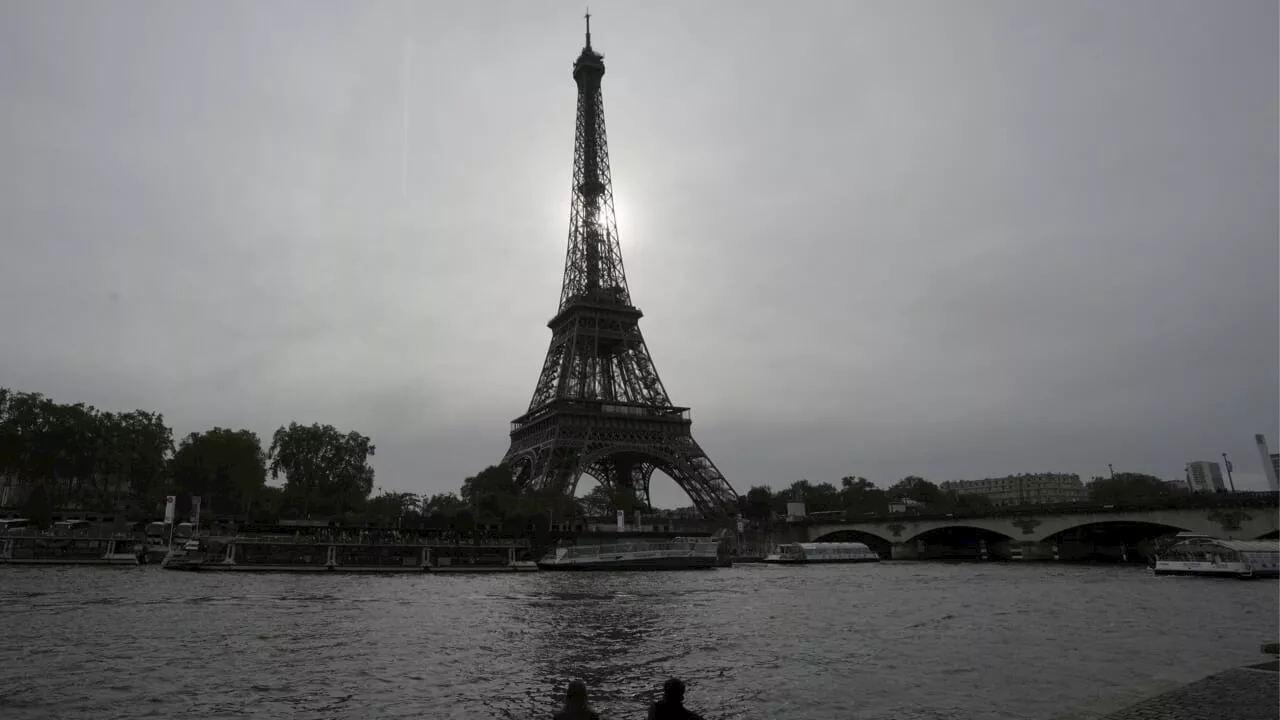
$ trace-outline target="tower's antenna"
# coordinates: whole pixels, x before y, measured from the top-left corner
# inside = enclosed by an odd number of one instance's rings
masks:
[[[585,14],[586,26],[586,48],[591,48],[590,17],[589,7],[588,7]]]

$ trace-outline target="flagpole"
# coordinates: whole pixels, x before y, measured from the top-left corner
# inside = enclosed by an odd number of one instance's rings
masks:
[[[166,496],[165,518],[165,522],[169,527],[169,547],[172,549],[174,529],[176,517],[176,496]]]

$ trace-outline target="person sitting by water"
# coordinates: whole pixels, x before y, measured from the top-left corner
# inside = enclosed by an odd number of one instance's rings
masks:
[[[567,688],[564,706],[562,710],[553,716],[553,720],[600,720],[598,714],[591,709],[587,701],[587,689],[585,683],[579,680],[574,680],[569,683]]]
[[[650,707],[647,720],[704,720],[701,716],[685,708],[683,704],[685,691],[685,684],[677,678],[670,678],[663,684],[663,698],[653,703]]]

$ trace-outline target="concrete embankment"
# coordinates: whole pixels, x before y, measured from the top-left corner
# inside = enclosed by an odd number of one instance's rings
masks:
[[[1280,716],[1280,661],[1272,660],[1262,663],[1223,671],[1196,681],[1162,689],[1146,687],[1142,700],[1132,696],[1116,697],[1101,701],[1091,708],[1079,708],[1071,712],[1055,716],[1053,720],[1277,720]],[[1263,645],[1264,652],[1275,654],[1275,644]]]

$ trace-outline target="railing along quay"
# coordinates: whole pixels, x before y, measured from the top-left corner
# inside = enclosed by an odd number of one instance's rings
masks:
[[[468,539],[452,539],[421,537],[405,537],[401,538],[381,537],[322,536],[310,535],[289,536],[245,534],[226,532],[200,533],[196,537],[272,544],[377,545],[422,546],[439,547],[465,547],[472,546],[495,547],[528,547],[528,540],[510,538]]]

